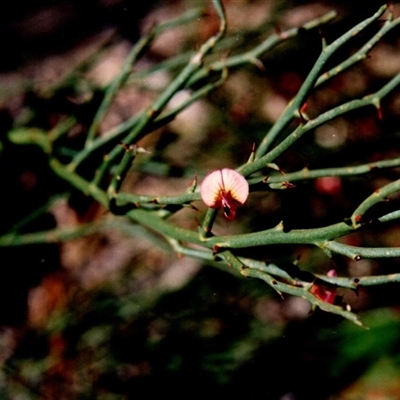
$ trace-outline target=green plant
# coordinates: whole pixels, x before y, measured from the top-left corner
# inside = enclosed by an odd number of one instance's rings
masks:
[[[133,47],[119,75],[107,88],[87,133],[83,146],[79,148],[70,147],[66,135],[76,123],[75,116],[61,121],[50,131],[38,127],[18,126],[9,132],[7,140],[18,145],[38,145],[47,156],[51,169],[74,188],[91,197],[117,217],[110,222],[110,218],[85,224],[73,229],[56,229],[44,232],[22,233],[20,224],[0,237],[0,246],[18,246],[36,243],[65,241],[111,225],[124,228],[128,219],[131,225],[139,225],[162,236],[176,253],[202,259],[208,262],[230,267],[244,277],[261,279],[278,292],[306,298],[313,306],[361,324],[359,318],[348,307],[334,304],[312,288],[325,285],[356,290],[361,286],[379,285],[399,281],[400,274],[352,277],[339,277],[315,272],[305,277],[293,262],[293,268],[287,269],[277,261],[271,263],[251,255],[253,248],[275,245],[287,246],[300,245],[316,246],[331,258],[333,254],[343,255],[355,260],[366,258],[400,258],[400,247],[377,247],[351,246],[338,239],[370,227],[377,223],[388,224],[400,217],[399,210],[376,210],[376,206],[400,190],[400,179],[394,179],[369,195],[345,219],[323,226],[292,229],[287,222],[253,232],[246,232],[243,223],[242,232],[229,235],[215,234],[214,226],[219,209],[209,208],[201,218],[199,230],[183,227],[170,218],[183,208],[195,208],[192,203],[201,200],[197,176],[185,192],[177,196],[129,194],[121,188],[132,166],[146,150],[136,144],[139,140],[169,122],[196,101],[223,86],[231,71],[250,66],[262,68],[260,57],[299,33],[297,28],[274,33],[257,45],[247,50],[240,47],[230,49],[225,12],[220,0],[214,0],[213,4],[220,20],[218,32],[203,43],[197,51],[179,56],[158,65],[157,70],[172,68],[178,73],[148,108],[100,136],[99,126],[118,92],[136,78],[132,68],[158,35],[165,30],[200,17],[201,13],[196,10],[176,20],[155,27]],[[284,173],[278,161],[281,156],[298,144],[307,133],[342,116],[367,107],[377,109],[377,117],[381,115],[381,102],[396,90],[400,82],[400,72],[377,89],[362,97],[342,102],[316,114],[305,112],[308,99],[330,81],[365,59],[381,38],[400,23],[400,18],[394,19],[388,6],[382,6],[375,14],[356,25],[329,44],[322,36],[322,48],[311,69],[294,98],[287,105],[280,117],[253,148],[247,161],[235,169],[247,179],[251,191],[290,190],[297,181],[309,181],[323,177],[342,177],[347,179],[379,169],[400,167],[400,157],[376,160],[362,164],[296,171]],[[382,25],[358,50],[341,61],[335,57],[353,39],[374,25],[386,12],[388,16]],[[321,28],[335,18],[334,12],[301,26],[303,31]],[[172,98],[181,90],[190,90],[190,96],[177,106],[167,108]],[[226,56],[227,47],[234,54]],[[154,71],[139,72],[144,76]],[[199,171],[202,176],[208,171]]]

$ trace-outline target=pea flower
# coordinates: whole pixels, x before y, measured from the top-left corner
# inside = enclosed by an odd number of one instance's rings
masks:
[[[200,192],[202,199],[207,206],[215,209],[222,208],[225,216],[229,220],[233,220],[236,215],[236,211],[237,207],[245,202],[249,193],[249,186],[247,180],[238,172],[232,169],[224,168],[225,169],[213,171],[204,178],[200,188]]]

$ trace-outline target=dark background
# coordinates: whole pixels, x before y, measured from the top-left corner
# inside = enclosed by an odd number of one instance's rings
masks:
[[[370,328],[366,331],[320,311],[313,314],[297,299],[281,299],[261,282],[247,281],[208,265],[198,266],[182,286],[160,291],[158,284],[163,281],[163,272],[176,262],[174,256],[134,238],[120,238],[118,233],[112,232],[87,238],[71,247],[47,244],[0,249],[0,358],[3,368],[0,390],[2,398],[87,399],[97,398],[126,399],[137,397],[137,393],[157,394],[160,387],[178,397],[214,393],[233,396],[243,390],[247,397],[288,400],[338,398],[400,398],[398,285],[391,284],[354,293],[343,293]],[[108,47],[120,42],[133,43],[139,38],[142,19],[162,5],[171,13],[177,6],[191,7],[202,2],[73,1],[44,1],[27,4],[16,1],[0,6],[0,77],[4,90],[0,105],[0,168],[2,178],[1,215],[1,233],[5,233],[23,218],[45,205],[55,196],[67,196],[69,209],[80,223],[100,218],[104,212],[52,174],[45,157],[37,148],[16,146],[6,140],[7,132],[27,119],[29,125],[50,129],[60,115],[76,115],[83,133],[101,100],[102,88],[96,86],[89,101],[78,101],[80,92],[75,80],[54,91],[42,90],[37,72],[52,58],[69,52],[102,32],[112,31],[105,41]],[[348,215],[379,181],[399,179],[397,170],[346,180],[337,192],[322,192],[310,183],[298,186],[295,193],[273,194],[280,205],[255,205],[257,212],[246,224],[256,230],[284,219],[295,228],[335,222]],[[377,132],[370,137],[351,135],[344,146],[334,150],[318,149],[310,136],[280,160],[280,166],[293,171],[307,164],[312,167],[337,166],[397,156],[399,112],[390,101],[382,122],[369,109],[348,117],[357,132]],[[228,92],[221,91],[210,97],[211,105],[221,113],[216,120],[225,127],[214,128],[201,144],[192,163],[202,167],[204,151],[214,157],[242,163],[253,143],[269,124],[258,120],[255,110],[235,106]],[[260,80],[286,98],[293,96],[319,50],[320,36],[314,31],[300,36],[266,57],[266,73],[248,72],[257,85]],[[381,2],[320,2],[313,5],[338,9],[339,20],[325,29],[325,36],[333,38],[375,11]],[[278,247],[266,251],[266,258],[271,260],[300,256],[300,268],[326,272],[334,264],[310,249],[298,247],[283,250]],[[400,238],[397,223],[386,228],[368,232],[357,238],[361,245],[399,245]],[[171,127],[155,146],[160,161],[171,163],[178,178],[192,160],[172,161],[163,154],[181,137]],[[101,268],[122,253],[128,254],[121,262],[122,267],[108,279],[89,278],[88,266]],[[52,213],[44,212],[25,226],[22,232],[52,229],[58,221]],[[399,271],[397,259],[368,264],[368,272],[382,274]],[[365,91],[381,86],[385,79],[362,67],[359,71],[370,85]],[[353,265],[339,256],[334,265],[341,273],[347,273]],[[307,2],[286,2],[281,13],[301,9]],[[66,260],[76,253],[79,269],[68,269]],[[384,40],[399,47],[397,29]],[[161,60],[163,55],[154,51],[148,56],[149,63]],[[337,93],[344,89],[343,82],[335,81]],[[254,249],[256,255],[264,254],[266,249]],[[226,1],[227,13],[235,1]],[[242,2],[250,7],[258,2]]]

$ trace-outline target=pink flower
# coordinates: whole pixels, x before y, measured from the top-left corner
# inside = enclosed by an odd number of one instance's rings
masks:
[[[211,208],[222,208],[225,216],[228,220],[233,220],[235,217],[237,207],[245,202],[249,193],[249,186],[247,180],[238,172],[232,169],[224,168],[225,169],[213,171],[205,177],[201,185],[200,192],[202,199],[207,206]]]
[[[333,286],[329,287],[325,285],[315,284],[314,283],[310,290],[311,293],[315,296],[321,300],[331,304],[333,304],[335,301],[337,293],[336,287]],[[337,275],[336,271],[332,269],[327,273],[328,278],[329,277],[336,277]]]

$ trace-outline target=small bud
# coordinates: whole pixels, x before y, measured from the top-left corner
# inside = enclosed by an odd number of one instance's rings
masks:
[[[333,304],[335,301],[337,293],[336,287],[332,286],[330,287],[327,285],[313,284],[313,285],[310,290],[311,293],[315,296],[321,300],[331,304]],[[336,277],[337,275],[336,271],[332,269],[332,270],[328,271],[327,276],[330,277]]]
[[[249,193],[249,186],[247,180],[238,172],[232,169],[224,168],[225,169],[213,171],[204,178],[200,188],[200,192],[202,199],[207,206],[211,208],[222,208],[225,216],[228,220],[233,220],[235,217],[237,207],[245,202]]]

